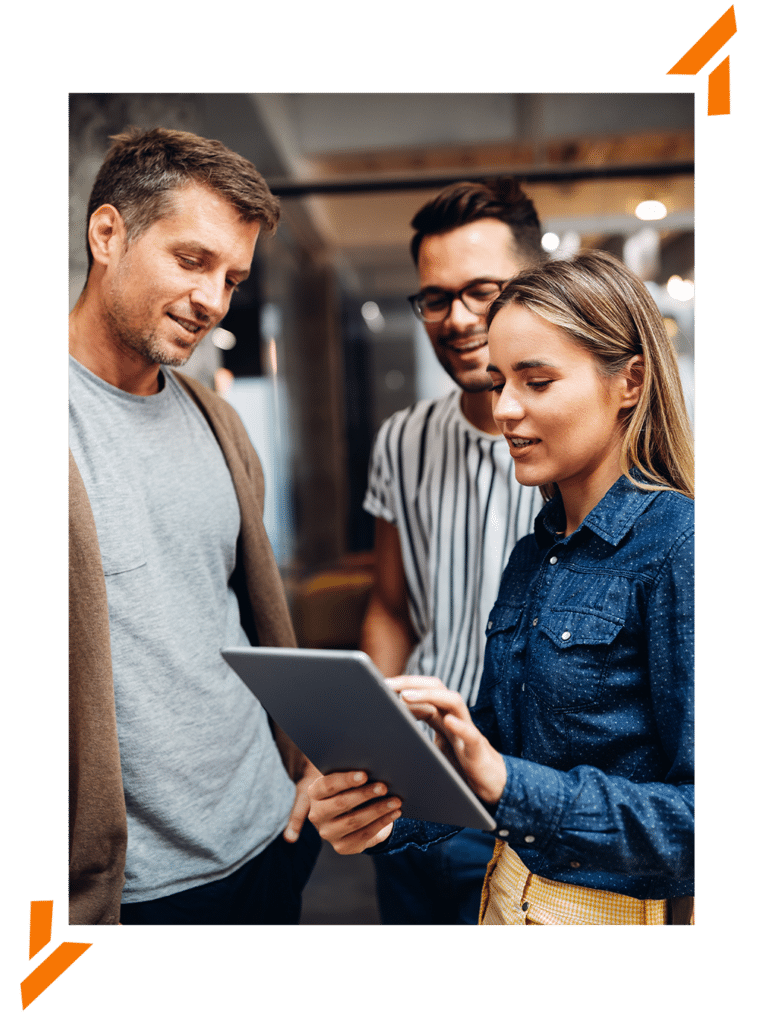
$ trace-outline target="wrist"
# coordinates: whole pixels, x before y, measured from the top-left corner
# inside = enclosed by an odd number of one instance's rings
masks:
[[[503,758],[498,752],[494,751],[493,763],[489,775],[485,780],[482,788],[482,792],[477,794],[487,807],[495,809],[500,801],[506,786],[507,778],[506,765]]]

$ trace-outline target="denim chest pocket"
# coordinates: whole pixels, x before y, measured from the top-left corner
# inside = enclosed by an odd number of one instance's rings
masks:
[[[556,710],[581,708],[598,702],[612,655],[614,642],[624,625],[624,618],[587,610],[549,607],[541,619],[533,623],[536,633],[533,645],[535,649],[529,683],[536,695],[549,707]]]
[[[503,676],[507,659],[515,636],[517,626],[525,606],[512,606],[497,604],[492,610],[486,630],[485,666],[490,665],[494,674],[498,676]]]

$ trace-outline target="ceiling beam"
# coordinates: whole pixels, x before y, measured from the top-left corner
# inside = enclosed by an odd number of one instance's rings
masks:
[[[500,172],[488,174],[462,173],[458,175],[435,175],[381,179],[377,177],[360,178],[340,181],[287,182],[270,180],[268,184],[272,192],[282,198],[295,198],[310,195],[344,194],[438,189],[465,179],[478,181],[493,180]],[[524,183],[548,183],[555,184],[604,179],[619,179],[635,177],[659,177],[694,174],[694,161],[683,161],[672,163],[623,165],[604,167],[572,167],[523,171],[516,169],[504,172]]]

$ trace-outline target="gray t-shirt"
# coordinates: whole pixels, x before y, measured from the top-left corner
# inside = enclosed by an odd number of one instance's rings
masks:
[[[200,410],[168,369],[162,372],[165,387],[153,396],[135,396],[107,384],[70,357],[70,446],[93,508],[107,588],[118,734],[127,811],[128,837],[124,902],[142,902],[222,878],[263,850],[286,825],[295,792],[274,742],[264,710],[220,656],[221,646],[249,644],[241,625],[237,599],[229,584],[240,526],[239,505],[222,452]]]

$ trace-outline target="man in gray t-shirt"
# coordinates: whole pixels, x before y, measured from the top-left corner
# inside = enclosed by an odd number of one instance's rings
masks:
[[[297,923],[304,886],[321,843],[307,818],[307,786],[318,773],[269,718],[219,654],[225,645],[295,644],[277,569],[262,526],[262,471],[236,414],[206,389],[174,372],[226,313],[235,287],[248,275],[258,233],[276,227],[279,206],[253,165],[219,144],[187,133],[156,130],[117,135],[93,187],[88,213],[89,278],[70,318],[70,432],[73,537],[72,577],[71,678],[71,919],[73,923]]]

